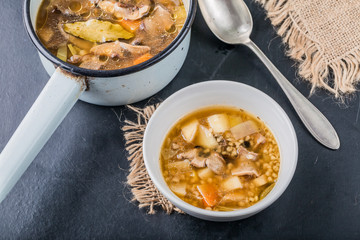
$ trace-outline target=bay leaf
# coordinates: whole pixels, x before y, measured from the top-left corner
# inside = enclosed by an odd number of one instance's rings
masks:
[[[69,23],[64,24],[64,31],[72,35],[88,41],[101,43],[111,41],[115,41],[119,39],[128,39],[133,38],[134,34],[125,30],[122,26],[118,24],[114,24],[108,21],[105,21],[94,19],[83,22],[79,22]]]

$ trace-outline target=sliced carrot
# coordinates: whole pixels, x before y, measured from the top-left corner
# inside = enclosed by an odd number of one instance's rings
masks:
[[[140,27],[141,21],[142,20],[137,20],[131,21],[133,20],[126,20],[124,19],[119,22],[124,29],[128,31],[133,33]]]
[[[136,65],[146,61],[152,58],[153,56],[149,53],[147,53],[134,60],[133,64]]]
[[[205,184],[201,185],[198,185],[197,188],[200,193],[204,199],[205,203],[209,206],[212,207],[216,205],[218,201],[219,197],[217,188],[214,185],[210,184]]]
[[[202,199],[203,204],[205,208],[208,207],[210,207],[204,199]]]

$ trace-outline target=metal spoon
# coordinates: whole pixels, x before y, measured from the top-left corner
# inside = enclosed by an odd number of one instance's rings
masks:
[[[331,124],[322,113],[291,84],[280,72],[250,38],[253,26],[251,14],[245,3],[241,0],[198,0],[202,14],[207,24],[213,33],[222,41],[229,44],[243,44],[250,48],[262,61],[275,78],[293,106],[302,121],[314,138],[327,147],[334,150],[340,148],[340,141],[336,132]]]

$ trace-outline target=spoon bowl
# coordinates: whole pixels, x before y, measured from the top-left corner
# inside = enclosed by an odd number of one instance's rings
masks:
[[[229,44],[240,44],[249,41],[253,26],[253,21],[249,10],[244,2],[240,0],[241,1],[205,0],[199,0],[199,5],[200,5],[203,16],[212,32],[222,41]]]
[[[260,59],[272,74],[286,95],[305,126],[315,139],[328,148],[335,150],[340,147],[340,141],[336,132],[332,125],[320,111],[293,86],[272,63],[250,38],[253,26],[252,15],[243,0],[198,0],[201,11],[206,22],[213,33],[222,41],[229,44],[243,44],[250,48]]]

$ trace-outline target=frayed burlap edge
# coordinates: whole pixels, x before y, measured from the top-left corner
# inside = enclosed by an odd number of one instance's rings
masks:
[[[127,107],[138,115],[136,123],[125,119],[122,129],[124,132],[124,137],[126,142],[125,146],[128,153],[127,159],[130,163],[130,169],[127,178],[127,183],[130,187],[133,197],[132,201],[137,201],[139,204],[139,208],[148,208],[148,214],[154,214],[156,205],[160,207],[168,214],[175,212],[183,213],[180,209],[176,207],[159,192],[151,180],[146,170],[143,158],[142,146],[144,134],[147,124],[151,116],[159,105],[160,104],[148,106],[143,109],[128,105]]]
[[[328,62],[323,58],[321,50],[318,45],[307,33],[303,26],[301,20],[291,8],[290,4],[291,0],[254,0],[263,6],[267,12],[267,16],[271,21],[273,26],[277,27],[277,32],[282,38],[284,43],[289,47],[287,55],[299,62],[299,75],[312,84],[310,95],[313,94],[317,87],[326,89],[333,94],[339,100],[343,101],[345,96],[348,96],[356,91],[356,85],[360,80],[360,48],[353,49],[334,61]]]

